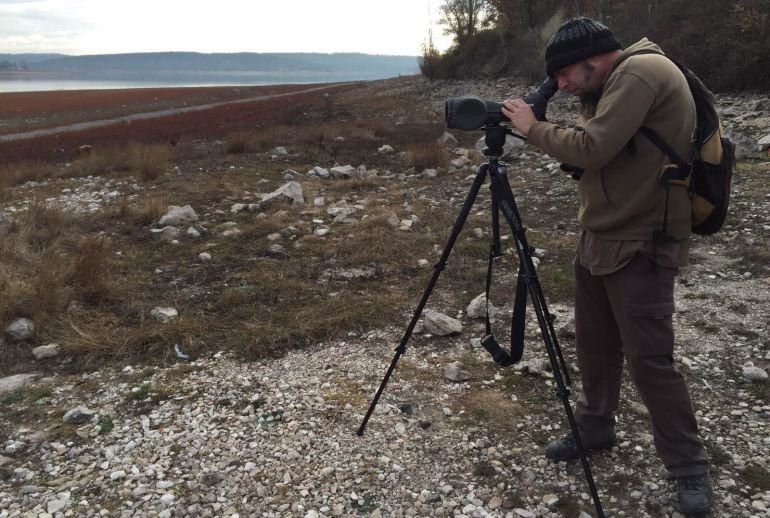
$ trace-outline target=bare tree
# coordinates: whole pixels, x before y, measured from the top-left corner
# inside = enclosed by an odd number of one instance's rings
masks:
[[[529,31],[537,28],[543,25],[563,3],[561,0],[488,0],[488,4],[498,26],[508,29]]]
[[[439,23],[445,27],[444,33],[453,37],[456,44],[461,45],[476,33],[479,29],[487,24],[489,11],[487,0],[444,0],[444,4],[439,8],[441,17]]]

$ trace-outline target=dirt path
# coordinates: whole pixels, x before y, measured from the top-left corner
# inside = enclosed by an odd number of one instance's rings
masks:
[[[240,99],[185,107],[173,108],[133,114],[105,119],[75,123],[48,128],[0,135],[0,142],[6,142],[55,135],[65,132],[79,131],[117,124],[122,124],[133,121],[201,111],[223,106],[270,100],[300,94],[305,94],[341,86],[341,84],[334,84],[315,87],[307,89]]]

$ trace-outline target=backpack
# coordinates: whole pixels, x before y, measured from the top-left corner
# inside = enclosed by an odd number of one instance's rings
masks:
[[[735,166],[735,144],[724,136],[723,129],[716,112],[713,94],[693,72],[676,61],[672,60],[685,76],[696,106],[696,132],[695,155],[692,163],[687,163],[650,128],[642,127],[639,131],[668,156],[677,167],[668,169],[662,176],[661,181],[667,190],[666,209],[663,222],[662,234],[666,236],[666,229],[668,206],[668,188],[672,185],[682,185],[688,188],[692,204],[692,232],[701,235],[710,235],[719,231],[725,220],[729,203],[731,183]]]

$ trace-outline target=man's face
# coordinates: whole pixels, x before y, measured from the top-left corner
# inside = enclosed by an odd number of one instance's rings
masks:
[[[557,81],[559,90],[567,92],[576,97],[581,97],[599,90],[601,86],[599,77],[594,66],[586,61],[580,61],[555,72],[554,77]]]

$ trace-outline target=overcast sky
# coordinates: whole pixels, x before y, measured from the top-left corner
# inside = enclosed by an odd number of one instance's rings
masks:
[[[429,28],[437,19],[436,11],[442,0],[219,0],[215,1],[191,0],[0,0],[0,53],[53,52],[77,55],[134,52],[170,51],[225,52],[355,52],[396,55],[417,55],[421,53],[421,45],[427,41]],[[434,43],[443,51],[447,44],[440,28],[433,28]]]

